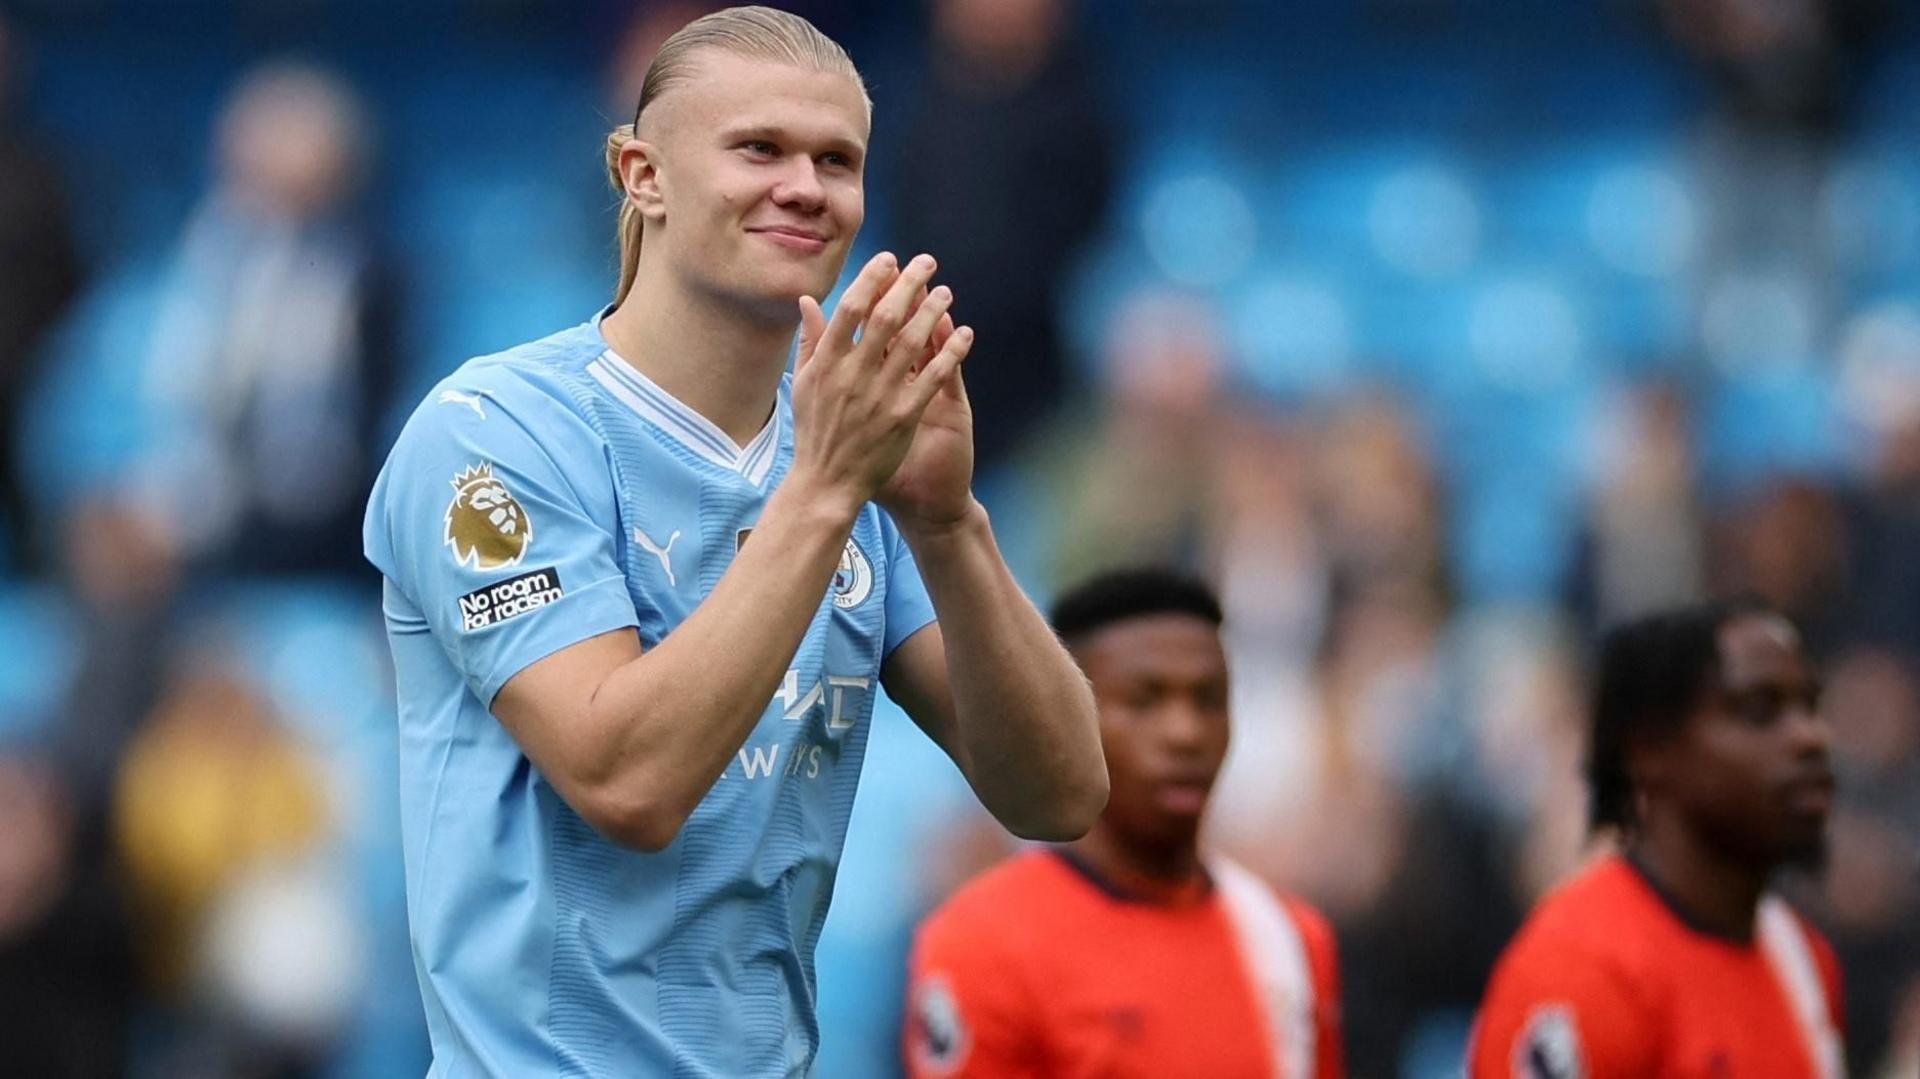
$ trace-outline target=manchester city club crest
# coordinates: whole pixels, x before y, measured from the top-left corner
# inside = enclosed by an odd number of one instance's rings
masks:
[[[855,541],[850,537],[846,544],[832,580],[830,589],[834,606],[842,610],[852,609],[867,599],[873,588],[873,574],[870,562]]]
[[[501,480],[495,477],[490,462],[463,469],[451,482],[456,493],[445,514],[444,540],[457,564],[481,570],[491,570],[517,565],[524,557],[532,540],[532,521]]]

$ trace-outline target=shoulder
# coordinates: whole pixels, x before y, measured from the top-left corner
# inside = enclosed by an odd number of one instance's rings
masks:
[[[1805,918],[1801,916],[1801,924],[1808,940],[1826,990],[1831,1009],[1837,1018],[1841,1014],[1844,995],[1844,976],[1837,954],[1825,934]]]
[[[580,455],[598,456],[605,442],[583,404],[579,382],[587,364],[596,356],[597,336],[577,328],[503,352],[472,358],[430,388],[410,415],[396,441],[391,458],[398,459],[455,447],[461,452],[511,454],[539,448],[558,465]]]
[[[1566,999],[1577,1004],[1609,999],[1623,1006],[1631,1004],[1647,990],[1642,950],[1660,947],[1647,930],[1644,887],[1624,860],[1608,857],[1591,864],[1541,900],[1497,962],[1487,993],[1487,1006],[1523,1006],[1540,999]]]
[[[1069,873],[1051,852],[1037,850],[1014,855],[970,880],[925,918],[918,934],[919,949],[926,951],[976,946],[985,941],[1012,938],[1022,926],[1032,926],[1034,919],[1063,889],[1062,875]]]
[[[1505,1074],[1505,1063],[1520,1054],[1552,1064],[1578,1060],[1620,1065],[1620,1074],[1633,1074],[1652,1039],[1648,1031],[1657,1018],[1639,949],[1649,941],[1641,886],[1626,863],[1611,856],[1592,863],[1541,901],[1495,966],[1475,1027],[1472,1075]]]
[[[1789,977],[1794,977],[1793,968],[1797,966],[1805,972],[1797,977],[1818,979],[1818,989],[1824,998],[1835,1026],[1843,1026],[1843,976],[1837,955],[1824,933],[1808,918],[1784,898],[1773,894],[1763,899],[1760,914],[1760,935],[1763,947],[1771,951],[1770,960]],[[1773,941],[1768,925],[1775,919],[1798,940]],[[1804,945],[1803,959],[1794,960],[1792,953],[1800,950],[1799,945]]]
[[[579,381],[586,376],[587,368],[605,349],[590,325],[583,325],[497,353],[471,358],[432,387],[415,412],[415,416],[485,417],[488,403],[523,421],[563,415],[585,422],[585,415],[577,394]]]
[[[1305,900],[1287,893],[1277,893],[1277,899],[1297,929],[1309,958],[1317,970],[1324,967],[1337,968],[1338,951],[1335,932],[1330,922],[1323,913]]]
[[[1627,960],[1636,943],[1648,939],[1644,928],[1650,916],[1663,914],[1657,899],[1626,860],[1612,854],[1592,861],[1543,897],[1526,920],[1512,947],[1519,949],[1577,949],[1584,953],[1609,953]]]

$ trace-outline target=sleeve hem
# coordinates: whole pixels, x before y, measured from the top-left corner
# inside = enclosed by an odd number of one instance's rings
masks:
[[[508,681],[527,667],[567,647],[603,633],[639,624],[623,578],[611,577],[596,581],[556,602],[551,612],[542,612],[542,623],[529,627],[523,638],[508,648],[481,678],[469,678],[469,685],[490,712],[493,700]]]

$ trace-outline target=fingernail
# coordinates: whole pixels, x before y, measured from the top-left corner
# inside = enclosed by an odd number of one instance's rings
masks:
[[[935,288],[931,297],[944,303],[951,295],[950,289],[946,286],[940,286]]]
[[[918,268],[925,269],[931,268],[934,264],[934,259],[929,254],[919,254],[913,260],[913,265]]]
[[[890,252],[882,252],[877,257],[877,261],[884,266],[893,266],[896,262],[896,257]]]

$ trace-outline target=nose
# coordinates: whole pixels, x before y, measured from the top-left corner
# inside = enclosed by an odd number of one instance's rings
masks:
[[[1205,710],[1196,702],[1185,700],[1169,701],[1163,710],[1158,727],[1164,745],[1169,751],[1182,755],[1197,751],[1205,745],[1210,722]]]
[[[1796,756],[1813,756],[1824,758],[1829,755],[1832,738],[1831,723],[1819,709],[1802,705],[1791,708],[1784,719],[1787,737]]]
[[[772,192],[773,201],[782,207],[810,213],[818,210],[824,205],[826,192],[814,160],[804,155],[795,154],[788,158],[788,164]]]

